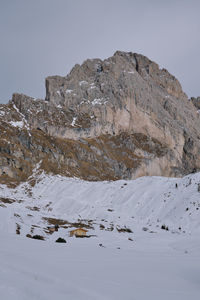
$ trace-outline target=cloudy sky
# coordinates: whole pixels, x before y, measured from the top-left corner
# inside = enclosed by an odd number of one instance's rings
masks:
[[[7,103],[14,92],[24,93],[30,96],[44,98],[45,94],[45,78],[49,75],[66,75],[75,63],[81,63],[88,58],[106,58],[112,55],[117,50],[137,52],[149,57],[177,77],[181,83],[184,90],[189,96],[200,96],[200,82],[199,78],[200,62],[200,19],[199,15],[200,9],[200,0],[83,0],[0,0],[0,102]]]

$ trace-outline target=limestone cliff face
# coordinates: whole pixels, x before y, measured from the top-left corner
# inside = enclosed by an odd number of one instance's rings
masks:
[[[86,60],[82,65],[75,65],[67,77],[53,76],[46,78],[46,100],[34,99],[24,95],[14,94],[10,103],[2,108],[1,124],[9,124],[8,128],[13,135],[14,146],[19,145],[17,157],[15,151],[9,149],[11,158],[15,163],[21,158],[21,177],[30,175],[34,164],[40,161],[40,167],[46,171],[59,173],[91,180],[130,178],[146,175],[180,176],[200,168],[200,116],[192,101],[189,101],[177,79],[164,69],[160,69],[158,65],[142,55],[117,51],[113,56],[103,61],[99,59]],[[16,167],[3,159],[0,171],[3,175],[15,178]],[[21,123],[21,128],[11,126],[14,119]],[[28,159],[30,168],[26,169],[24,164]],[[1,135],[1,140],[7,140]],[[23,131],[23,140],[21,137]]]

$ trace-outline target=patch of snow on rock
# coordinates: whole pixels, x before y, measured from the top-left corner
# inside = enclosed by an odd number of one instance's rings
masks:
[[[14,127],[16,127],[23,128],[24,124],[23,121],[10,121],[9,124]]]
[[[5,112],[4,111],[0,111],[0,116],[4,116],[5,114]]]
[[[66,90],[66,94],[71,94],[73,91],[74,90],[68,89]]]
[[[77,117],[73,117],[73,119],[71,125],[72,126],[74,127],[77,119]]]
[[[104,98],[96,98],[90,103],[94,106],[95,105],[101,105],[106,103],[108,101],[103,101],[106,99]]]
[[[86,81],[80,81],[79,84],[80,86],[88,84],[88,82]]]

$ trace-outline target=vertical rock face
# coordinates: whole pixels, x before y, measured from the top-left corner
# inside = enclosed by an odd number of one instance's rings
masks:
[[[198,110],[200,110],[200,97],[194,98],[196,97],[193,97],[189,100],[191,100],[193,104],[197,109]],[[200,113],[199,111],[198,113]]]
[[[200,116],[194,104],[199,101],[189,101],[177,79],[164,69],[160,69],[158,65],[142,55],[117,51],[113,56],[103,61],[99,59],[88,59],[81,65],[76,65],[66,77],[54,76],[46,78],[46,100],[40,100],[15,93],[8,107],[4,107],[5,112],[4,120],[12,120],[11,112],[15,111],[16,116],[23,124],[21,129],[26,137],[26,143],[31,145],[27,150],[28,155],[32,157],[35,162],[41,161],[41,166],[44,170],[82,178],[92,180],[127,178],[134,178],[139,176],[148,175],[180,176],[200,168]],[[19,138],[15,136],[20,145],[22,152],[24,146]]]

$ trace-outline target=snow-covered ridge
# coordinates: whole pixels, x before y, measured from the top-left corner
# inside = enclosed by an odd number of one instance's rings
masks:
[[[38,177],[34,188],[28,183],[21,184],[16,189],[11,189],[3,185],[0,186],[0,198],[4,199],[0,206],[7,206],[0,208],[0,217],[6,221],[2,223],[0,230],[7,228],[6,223],[9,224],[10,231],[15,232],[17,223],[20,227],[22,236],[30,233],[30,228],[34,228],[34,232],[50,237],[45,232],[45,228],[49,225],[47,221],[50,218],[67,221],[69,223],[85,220],[85,225],[90,219],[91,223],[90,233],[98,236],[100,229],[115,231],[122,228],[129,229],[133,232],[144,229],[149,232],[159,232],[163,226],[168,227],[169,231],[176,234],[190,234],[200,230],[200,191],[200,173],[196,173],[185,177],[181,179],[174,178],[154,177],[143,177],[130,181],[98,182],[89,182],[71,178],[67,178],[60,176],[48,176],[43,174]],[[59,235],[67,235],[66,229],[60,228]],[[5,199],[10,199],[13,203],[7,204]]]

